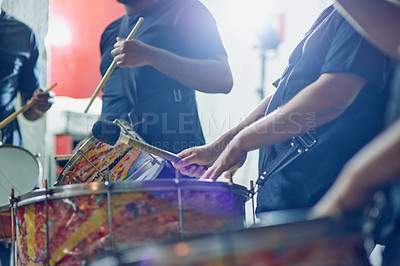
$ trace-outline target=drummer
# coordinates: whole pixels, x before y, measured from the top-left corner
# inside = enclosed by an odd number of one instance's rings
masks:
[[[31,28],[14,18],[1,9],[0,12],[0,38],[1,44],[0,57],[1,61],[0,84],[0,121],[2,121],[14,112],[14,105],[19,91],[21,98],[21,104],[25,105],[30,98],[33,102],[33,106],[24,113],[24,117],[29,120],[35,120],[41,117],[51,106],[53,102],[53,96],[48,93],[44,93],[40,88],[38,62],[39,55],[38,46],[35,35]],[[4,144],[12,144],[16,146],[22,146],[23,144],[21,135],[17,120],[14,120],[1,129],[1,142]],[[0,0],[1,7],[2,0]]]
[[[375,240],[379,243],[385,245],[382,265],[400,265],[400,202],[399,198],[400,192],[400,166],[399,162],[400,154],[400,63],[398,62],[393,84],[391,90],[391,96],[387,111],[387,120],[388,128],[348,162],[332,187],[312,210],[314,216],[338,215],[342,212],[354,211],[364,207],[372,199],[372,195],[379,189],[384,189],[387,199],[387,203],[381,216],[386,218],[376,230]],[[400,35],[400,3],[376,0],[365,0],[361,2],[356,0],[337,0],[351,17],[350,19],[368,38],[383,51],[390,55],[399,59]]]
[[[30,98],[33,102],[33,106],[24,113],[25,118],[29,120],[35,120],[41,117],[51,106],[53,102],[53,96],[43,92],[39,89],[40,85],[39,81],[38,62],[39,53],[35,35],[30,27],[15,19],[0,8],[0,40],[1,45],[0,54],[0,121],[2,121],[14,112],[14,105],[19,91],[21,98],[21,104],[25,105]],[[17,146],[22,146],[23,144],[21,135],[17,120],[14,120],[0,130],[0,142],[3,144],[11,144]],[[0,260],[2,265],[9,265],[10,261],[10,250],[5,248],[1,243],[0,248]],[[0,6],[1,8],[2,0],[0,0]]]
[[[205,143],[198,115],[195,94],[195,90],[207,93],[228,93],[232,89],[233,82],[226,52],[221,40],[214,17],[199,0],[116,0],[124,5],[126,14],[109,25],[102,34],[100,46],[102,55],[101,70],[103,75],[114,59],[117,63],[117,67],[112,73],[104,88],[101,118],[105,120],[123,119],[131,123],[132,128],[148,143],[162,149],[177,153],[187,148]],[[132,41],[127,41],[121,37],[127,36],[140,17],[145,17]]]
[[[268,176],[265,180],[259,179],[260,188],[257,197],[257,213],[276,210],[312,207],[331,185],[347,160],[382,130],[384,109],[388,92],[387,84],[392,66],[391,59],[376,48],[359,34],[332,5],[323,12],[289,58],[289,65],[283,74],[274,84],[277,88],[276,92],[265,99],[245,120],[213,142],[204,146],[187,149],[179,154],[183,159],[175,165],[182,173],[206,179],[216,179],[223,173],[229,177],[243,165],[248,151],[260,149],[259,170],[261,175]],[[202,167],[182,168],[192,164],[210,165],[206,172]],[[271,174],[273,167],[275,172]]]

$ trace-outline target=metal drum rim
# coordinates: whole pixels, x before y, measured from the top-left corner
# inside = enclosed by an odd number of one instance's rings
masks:
[[[158,179],[160,180],[142,181],[138,181],[134,180],[121,182],[113,182],[108,184],[102,183],[87,183],[58,186],[48,189],[38,189],[23,195],[20,195],[17,199],[17,205],[18,207],[45,200],[46,196],[50,199],[65,198],[79,196],[84,196],[96,194],[106,194],[109,190],[112,193],[137,192],[142,192],[147,190],[154,191],[169,191],[173,192],[180,188],[184,190],[189,188],[190,189],[199,191],[226,192],[227,187],[246,200],[247,201],[249,198],[249,191],[243,186],[235,184],[223,182],[215,182],[200,180]]]

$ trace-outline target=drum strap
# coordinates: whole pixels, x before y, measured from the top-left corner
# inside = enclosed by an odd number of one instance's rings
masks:
[[[293,137],[290,143],[279,153],[275,159],[270,162],[268,169],[261,174],[255,183],[259,186],[258,190],[261,188],[269,177],[280,171],[301,155],[306,152],[317,143],[316,139],[308,132],[300,136]]]

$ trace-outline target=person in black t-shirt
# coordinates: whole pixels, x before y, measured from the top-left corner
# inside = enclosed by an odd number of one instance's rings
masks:
[[[322,13],[289,58],[289,64],[280,78],[273,84],[278,88],[272,96],[266,98],[244,121],[209,145],[188,149],[177,155],[186,157],[174,165],[180,169],[192,164],[211,165],[206,172],[202,167],[192,166],[190,170],[182,169],[182,173],[203,178],[217,179],[224,171],[230,177],[244,162],[248,151],[260,148],[259,169],[261,174],[269,174],[274,164],[285,166],[268,177],[258,191],[257,198],[257,213],[276,210],[312,207],[331,186],[344,164],[364,145],[383,129],[384,112],[388,91],[388,81],[393,65],[392,60],[359,34],[333,6],[329,6]],[[298,137],[307,132],[311,135],[303,135],[306,144],[314,144],[311,148],[305,146]],[[292,147],[292,137],[296,137]]]
[[[221,41],[214,19],[208,10],[197,0],[117,0],[124,4],[127,14],[110,24],[103,32],[100,45],[102,57],[101,70],[103,75],[113,60],[117,61],[117,66],[104,86],[103,102],[101,118],[108,120],[121,119],[131,122],[134,130],[148,143],[163,149],[176,153],[193,146],[204,144],[204,139],[198,115],[195,90],[210,93],[227,93],[231,90],[233,82],[225,50]],[[140,17],[144,17],[143,21],[135,35],[134,40],[128,41],[122,38],[127,36]]]
[[[314,217],[338,215],[343,212],[353,211],[362,208],[371,201],[373,193],[381,189],[386,193],[386,204],[381,213],[382,220],[378,220],[377,229],[374,236],[378,243],[385,245],[382,265],[400,265],[400,166],[399,162],[400,156],[400,60],[400,30],[400,1],[395,2],[375,0],[337,0],[343,9],[343,13],[356,28],[380,49],[393,57],[398,59],[397,68],[394,74],[386,116],[387,129],[367,145],[346,164],[333,186],[313,208],[312,212]]]

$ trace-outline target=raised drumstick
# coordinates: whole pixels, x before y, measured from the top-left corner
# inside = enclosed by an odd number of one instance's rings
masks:
[[[89,103],[84,112],[85,113],[87,113],[94,101],[96,97],[97,97],[112,73],[116,66],[116,62],[114,59],[113,61],[107,70],[99,84],[92,96]],[[140,17],[137,22],[136,24],[126,39],[126,40],[130,40],[133,39],[134,36],[143,20],[143,17]]]

